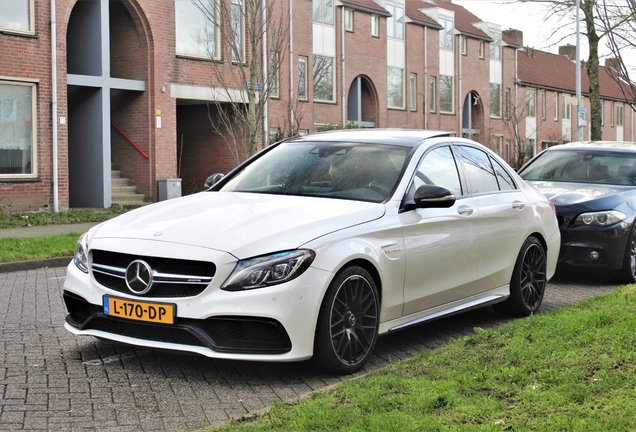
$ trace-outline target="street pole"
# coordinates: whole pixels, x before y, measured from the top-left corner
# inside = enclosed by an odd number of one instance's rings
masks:
[[[576,141],[582,141],[582,128],[580,118],[580,111],[582,108],[581,81],[581,71],[580,48],[580,0],[576,0],[576,97],[577,101],[576,120]]]

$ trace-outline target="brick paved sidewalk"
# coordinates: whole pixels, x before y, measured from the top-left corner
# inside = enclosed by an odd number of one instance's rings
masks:
[[[348,378],[321,374],[304,363],[279,364],[221,361],[195,356],[140,349],[112,344],[88,337],[76,337],[63,328],[65,313],[61,293],[66,268],[43,268],[34,270],[0,274],[0,430],[57,431],[93,430],[98,431],[175,431],[198,430],[261,411],[279,401],[294,401]],[[490,328],[506,322],[489,307],[419,326],[381,338],[366,371],[408,358],[417,353],[438,347],[457,337],[472,334],[475,327]],[[592,296],[611,292],[616,286],[605,283],[563,283],[549,285],[542,310],[551,310]]]

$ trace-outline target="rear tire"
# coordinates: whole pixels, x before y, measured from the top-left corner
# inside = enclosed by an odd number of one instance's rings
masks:
[[[538,239],[534,237],[529,237],[523,244],[517,258],[510,283],[510,295],[506,301],[493,305],[496,310],[507,315],[524,317],[536,312],[540,308],[544,294],[547,282],[546,265],[546,255],[544,247]]]
[[[312,361],[321,369],[327,372],[341,374],[354,372],[362,368],[369,358],[375,346],[377,340],[379,324],[379,297],[374,279],[363,267],[352,266],[344,269],[337,275],[331,283],[321,306],[318,320],[314,345],[314,354]]]

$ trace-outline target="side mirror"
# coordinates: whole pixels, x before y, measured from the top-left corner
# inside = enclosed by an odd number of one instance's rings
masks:
[[[207,190],[223,179],[225,175],[221,173],[217,173],[208,177],[205,182],[204,186]]]
[[[421,185],[415,192],[413,199],[416,208],[448,208],[453,206],[456,200],[455,195],[447,189],[439,186],[431,185]]]

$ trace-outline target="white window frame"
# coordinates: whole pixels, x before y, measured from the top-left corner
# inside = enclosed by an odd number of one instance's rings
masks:
[[[233,43],[231,49],[231,58],[233,62],[240,63],[244,62],[245,58],[245,49],[246,51],[245,42],[245,17],[244,0],[231,0],[231,15],[234,15],[237,5],[240,9],[240,14],[237,16],[241,18],[239,23],[240,27],[238,33],[235,28],[235,22],[233,17],[230,18]],[[240,50],[236,50],[237,45],[239,45]],[[236,41],[238,37],[240,40]]]
[[[344,12],[345,30],[351,32],[355,31],[354,30],[354,12],[352,9],[348,8],[344,8]]]
[[[605,125],[604,117],[605,119],[605,101],[601,99],[600,104],[601,123],[601,127]]]
[[[437,113],[437,76],[429,76],[429,101],[428,108],[430,113]]]
[[[333,26],[334,24],[334,14],[335,16],[334,0],[312,0],[312,16],[313,22],[315,22]],[[325,19],[325,11],[331,10],[331,15],[327,15],[327,19]],[[316,8],[319,7],[319,11],[317,15],[318,9]]]
[[[379,37],[379,28],[380,24],[379,17],[378,15],[372,14],[371,17],[371,33],[372,37]]]
[[[387,66],[387,104],[388,108],[393,109],[405,109],[404,86],[404,69],[390,66]],[[396,104],[391,95],[390,89],[391,77],[394,76],[391,71],[395,72],[399,71],[399,76],[400,80],[399,87],[399,104]],[[397,74],[394,75],[397,77]]]
[[[280,79],[279,60],[279,56],[278,52],[270,51],[269,62],[268,67],[270,72],[269,75],[268,80],[270,88],[269,97],[274,98],[280,98]],[[276,69],[271,69],[274,67]]]
[[[489,36],[493,40],[489,42],[490,52],[490,58],[494,60],[501,60],[501,45],[502,35],[501,31],[493,29],[489,29]]]
[[[298,61],[298,80],[299,78],[298,87],[298,96],[300,100],[308,100],[308,58],[305,56],[299,56]],[[304,87],[304,95],[301,91],[301,81]]]
[[[26,29],[15,28],[15,25],[8,25],[5,28],[0,21],[0,31],[7,32],[23,34],[31,35],[35,34],[35,19],[34,6],[35,0],[11,0],[15,2],[21,1],[23,4],[27,4],[28,9],[27,14],[28,12],[28,24],[29,28],[25,30]],[[2,14],[2,9],[0,9],[0,17]],[[7,25],[12,23],[7,22]]]
[[[439,15],[439,24],[443,27],[439,31],[439,47],[441,50],[454,51],[454,19],[451,17],[443,16]]]
[[[186,8],[186,12],[189,7],[191,12],[198,9],[196,5],[190,2],[175,0],[175,55],[192,58],[221,60],[220,39],[220,30],[218,22],[209,22],[207,19],[203,18],[205,24],[202,29],[198,24],[190,21],[186,24],[187,27],[182,29],[183,21],[179,19],[182,11],[180,8]],[[220,12],[218,2],[214,1],[214,10],[210,12],[217,18]],[[203,40],[202,44],[196,42],[197,37]],[[198,34],[192,38],[189,34],[194,32]],[[213,44],[209,44],[210,36],[213,40]],[[202,16],[201,11],[197,15]],[[214,26],[211,30],[209,26]],[[196,51],[193,47],[197,47]]]
[[[409,107],[411,111],[417,111],[417,74],[413,73],[410,73],[409,80]]]
[[[461,54],[465,56],[467,56],[467,50],[468,40],[467,36],[463,36],[463,34],[460,38],[461,42]]]
[[[501,84],[497,83],[492,83],[491,81],[490,86],[490,93],[489,91],[490,99],[490,118],[501,118],[502,113],[501,106],[502,97],[501,90]],[[496,90],[496,94],[495,96],[496,100],[493,100],[493,95],[494,90]],[[493,104],[494,101],[498,103]],[[497,108],[499,109],[492,109]]]
[[[336,82],[335,57],[315,54],[313,56],[312,68],[313,86],[313,97],[315,102],[326,102],[331,103],[335,102],[336,94],[335,82]],[[331,99],[322,99],[319,97],[317,97],[316,86],[316,57],[321,57],[326,59],[330,59],[331,61]]]
[[[400,40],[404,40],[405,28],[404,24],[403,19],[405,15],[405,8],[404,4],[400,4],[395,2],[387,2],[386,7],[389,12],[392,16],[387,17],[387,37]]]
[[[440,75],[439,80],[439,88],[440,86],[439,95],[440,100],[439,103],[439,112],[445,114],[455,114],[455,107],[454,102],[455,96],[454,81],[454,77],[449,75]],[[451,106],[450,110],[443,109],[442,98],[442,94],[441,89],[443,80],[450,79],[450,102]]]
[[[38,177],[37,153],[38,139],[38,126],[37,107],[38,103],[37,98],[37,83],[33,82],[0,80],[0,85],[30,87],[31,91],[30,93],[31,105],[30,109],[31,113],[31,137],[30,141],[31,159],[31,173],[14,173],[0,174],[0,179],[7,179],[34,178]],[[10,113],[8,107],[2,105],[12,103],[8,99],[4,101],[0,98],[0,124],[12,122],[11,117],[16,117],[17,101],[12,105],[14,105]],[[20,149],[21,143],[8,143],[10,144],[0,145],[0,149],[5,149],[10,150],[15,148]]]
[[[546,103],[546,90],[544,89],[542,89],[540,93],[541,95],[541,119],[544,120],[546,119],[546,108],[547,110]]]
[[[557,121],[558,123],[559,117],[559,107],[558,94],[556,91],[554,94],[554,121]]]
[[[624,123],[624,113],[623,104],[621,103],[617,103],[616,106],[616,126],[618,127],[622,127]]]
[[[536,108],[537,103],[536,102],[537,94],[536,89],[532,88],[526,88],[526,117],[531,118],[536,118]]]
[[[569,103],[568,102],[569,96],[565,94],[562,94],[563,105],[562,106],[562,119],[565,120],[571,120],[571,107]]]

